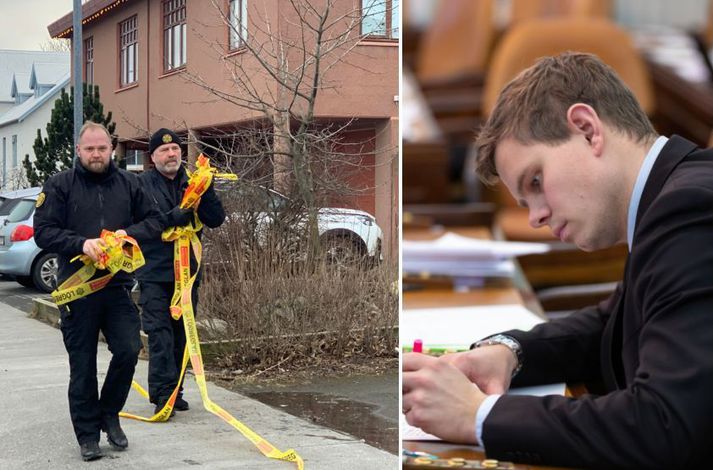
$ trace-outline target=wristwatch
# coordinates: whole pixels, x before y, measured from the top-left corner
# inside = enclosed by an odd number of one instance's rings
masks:
[[[520,343],[514,338],[510,336],[501,334],[495,334],[494,336],[487,337],[472,344],[471,349],[478,348],[484,346],[490,346],[500,344],[509,348],[516,358],[517,364],[512,373],[513,378],[521,369],[523,364],[522,349]]]

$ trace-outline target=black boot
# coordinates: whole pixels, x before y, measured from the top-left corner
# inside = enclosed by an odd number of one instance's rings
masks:
[[[103,453],[99,447],[98,442],[90,441],[80,444],[80,451],[83,461],[90,461],[100,459],[103,457]]]
[[[169,397],[161,397],[157,400],[154,412],[154,414],[156,414],[160,412],[168,401]],[[178,400],[177,399],[175,403],[174,401],[174,407],[171,411],[169,418],[175,416],[176,404]]]
[[[174,409],[180,411],[185,411],[189,410],[189,406],[188,401],[184,400],[182,396],[178,396],[175,401],[174,405]]]
[[[106,432],[109,444],[116,450],[125,450],[128,446],[128,440],[120,425],[119,420],[117,416],[105,416],[102,421],[102,430]]]

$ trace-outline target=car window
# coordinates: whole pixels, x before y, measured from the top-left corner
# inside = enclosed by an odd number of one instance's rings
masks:
[[[12,223],[19,222],[26,220],[31,216],[34,210],[35,206],[35,200],[23,199],[11,210],[6,219],[8,223]]]
[[[7,216],[12,210],[21,200],[22,199],[5,199],[0,205],[0,216]]]

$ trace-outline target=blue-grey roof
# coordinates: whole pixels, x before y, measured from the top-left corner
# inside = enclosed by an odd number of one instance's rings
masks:
[[[14,98],[11,96],[12,82],[15,73],[31,73],[33,63],[65,63],[69,69],[70,59],[70,52],[64,52],[21,51],[15,50],[6,50],[0,49],[0,102],[14,102]]]
[[[6,112],[0,116],[0,127],[9,124],[22,121],[35,110],[49,100],[53,100],[57,98],[62,88],[66,87],[70,81],[70,72],[66,72],[64,76],[48,91],[42,95],[38,97],[34,95],[22,103],[11,108]]]
[[[30,87],[30,73],[16,72],[13,78],[11,88],[11,97],[15,98],[18,94],[33,95],[33,88]]]
[[[43,86],[51,86],[57,83],[58,80],[65,75],[70,68],[69,62],[65,63],[52,63],[34,62],[31,69],[28,86],[34,90],[38,85]]]

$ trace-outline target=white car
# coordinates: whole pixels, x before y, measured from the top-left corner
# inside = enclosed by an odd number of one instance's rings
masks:
[[[381,261],[382,257],[382,244],[383,234],[374,217],[366,211],[344,208],[321,208],[318,213],[318,226],[321,245],[331,260],[337,262],[359,261],[366,258],[376,262]],[[255,221],[258,235],[262,235],[268,232],[267,228],[274,225],[279,218],[281,212],[289,208],[292,204],[290,199],[276,191],[261,186],[241,183],[236,186],[237,196],[246,210],[255,215]],[[300,214],[294,226],[303,226],[306,219],[305,214]],[[232,215],[238,219],[246,220],[243,213],[237,212]]]

